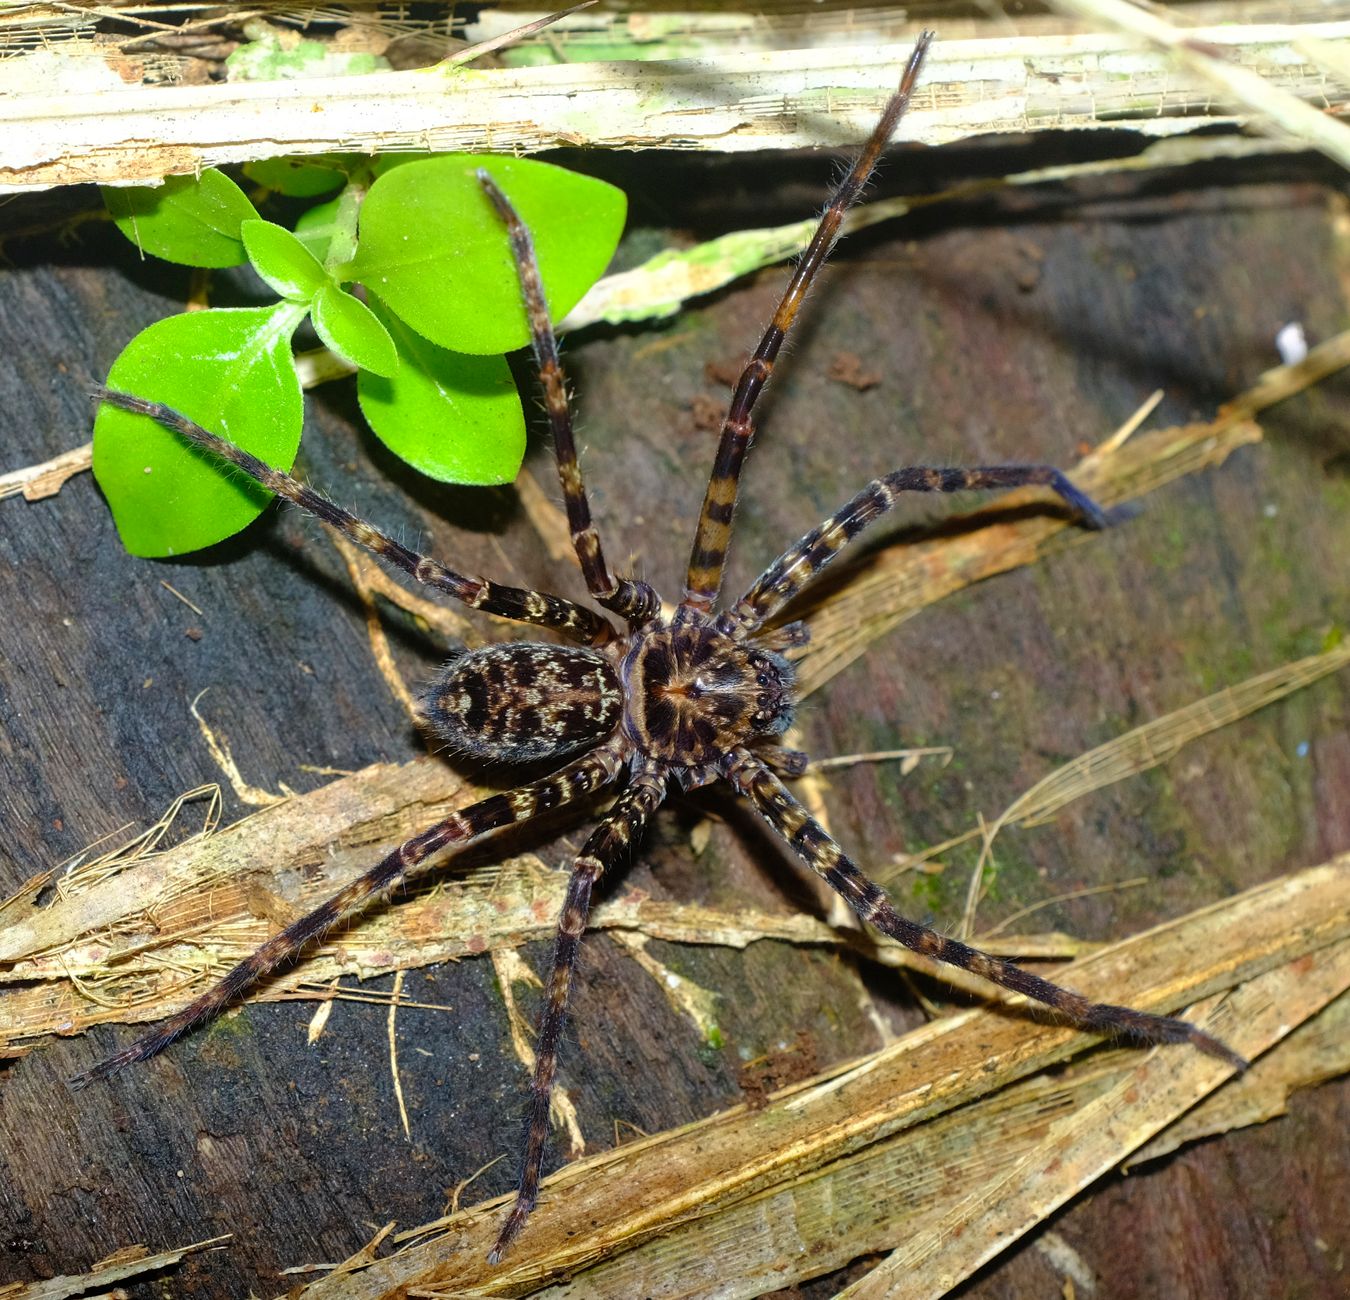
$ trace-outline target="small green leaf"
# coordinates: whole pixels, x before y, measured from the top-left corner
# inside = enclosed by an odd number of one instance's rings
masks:
[[[303,420],[303,401],[291,354],[290,337],[305,315],[305,307],[284,302],[267,308],[210,310],[169,317],[148,327],[133,338],[111,367],[106,387],[167,404],[209,430],[279,468],[288,469],[295,458]],[[247,478],[145,416],[102,405],[94,423],[93,468],[129,552],[146,557],[179,555],[211,545],[241,530],[267,506],[270,494]]]
[[[314,327],[322,342],[332,351],[362,370],[386,377],[392,377],[399,370],[399,357],[392,339],[385,327],[367,306],[329,281],[316,294],[311,305],[311,316]]]
[[[525,451],[525,424],[519,394],[503,356],[471,356],[439,348],[414,332],[372,294],[369,306],[387,327],[397,347],[401,364],[394,378],[382,378],[364,370],[358,373],[358,399],[368,423],[389,449],[428,476],[446,482],[483,485],[511,482],[518,472]]]
[[[311,158],[282,157],[246,163],[244,169],[245,174],[256,183],[268,189],[290,197],[309,198],[333,192],[346,182],[346,155],[321,155]]]
[[[360,280],[420,334],[447,349],[477,354],[498,353],[521,347],[529,341],[527,320],[506,231],[475,176],[480,167],[491,173],[532,232],[551,313],[556,320],[565,315],[604,271],[616,249],[627,209],[624,193],[606,183],[539,162],[495,156],[449,155],[392,168],[374,181],[362,207],[357,255],[340,273],[340,278]]]
[[[337,229],[335,219],[338,213],[340,200],[334,199],[309,209],[303,213],[296,222],[295,235],[300,241],[320,263],[326,263],[330,246]]]
[[[257,212],[243,191],[222,173],[211,168],[197,177],[173,176],[157,187],[102,187],[103,198],[119,230],[143,251],[179,264],[215,268],[239,265],[247,259],[239,232],[242,221],[258,218]]]
[[[324,268],[301,240],[280,225],[256,218],[241,224],[241,234],[250,263],[261,278],[280,296],[294,302],[309,302],[322,287],[331,282]]]

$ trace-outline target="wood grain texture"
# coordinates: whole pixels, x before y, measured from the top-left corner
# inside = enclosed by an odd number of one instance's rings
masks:
[[[1318,163],[1088,185],[945,212],[851,240],[826,275],[767,400],[727,572],[729,592],[869,479],[905,463],[1070,462],[1162,385],[1161,423],[1203,418],[1275,360],[1273,334],[1291,319],[1320,339],[1348,323],[1331,190]],[[454,1185],[503,1152],[467,1196],[508,1189],[525,1083],[490,963],[472,959],[407,977],[404,995],[452,1009],[399,1011],[399,1061],[413,1139],[403,1138],[389,1073],[385,1007],[339,1003],[316,1047],[304,1045],[312,1005],[252,1007],[107,1086],[71,1095],[62,1082],[132,1032],[45,1043],[0,1075],[0,1283],[80,1270],[136,1241],[156,1251],[228,1231],[228,1251],[186,1259],[172,1277],[183,1295],[278,1294],[282,1267],[344,1259],[392,1218],[407,1227],[437,1216]],[[1140,518],[1066,554],[960,594],[896,630],[809,701],[800,721],[813,754],[949,743],[958,755],[947,769],[861,767],[829,775],[831,830],[866,864],[939,841],[996,812],[1054,766],[1140,722],[1318,647],[1350,607],[1350,429],[1343,378],[1265,416],[1266,441],[1212,473],[1156,493]],[[93,482],[83,475],[45,503],[0,502],[0,790],[3,893],[126,822],[149,823],[178,792],[221,777],[187,709],[195,696],[253,785],[321,785],[301,764],[347,768],[412,755],[420,743],[376,670],[342,560],[312,523],[277,511],[209,557],[152,564],[124,557]],[[997,892],[979,914],[985,924],[1052,893],[1148,874],[1152,887],[1048,908],[1039,923],[1093,939],[1119,936],[1350,847],[1350,684],[1333,677],[1188,749],[1178,762],[1074,804],[1050,826],[1001,838]],[[596,935],[587,941],[561,1075],[591,1149],[612,1143],[616,1121],[655,1132],[740,1099],[766,1061],[782,1077],[879,1046],[878,1022],[897,1030],[923,1018],[902,978],[820,950],[763,942],[739,951],[651,942],[648,953],[718,994],[725,1051],[714,1052],[621,946]],[[1081,1198],[1048,1224],[1109,1296],[1339,1295],[1345,1283],[1348,1091],[1335,1083],[1295,1099],[1290,1118],[1193,1147]],[[723,393],[703,368],[741,360],[771,312],[783,279],[770,273],[653,331],[591,335],[567,347],[593,508],[614,565],[677,593],[716,435],[695,426],[695,399]],[[86,391],[135,329],[182,306],[186,274],[139,260],[115,235],[86,226],[75,244],[35,238],[11,245],[0,287],[4,469],[48,458],[86,438]],[[349,391],[311,396],[303,465],[335,498],[469,569],[579,595],[576,569],[550,562],[509,492],[461,492],[419,482],[353,426]],[[725,906],[819,905],[748,811],[709,791],[664,809],[627,879],[654,893]],[[637,224],[705,235],[809,212],[830,174],[825,161],[651,159],[603,161],[631,194]],[[961,1289],[972,1297],[1058,1293],[1064,1274],[1042,1231]],[[901,887],[898,902],[946,927],[957,922],[970,859],[953,855],[944,874]],[[437,647],[393,615],[400,666],[416,681],[431,675]],[[881,380],[864,392],[826,378],[832,360],[852,352]],[[582,842],[581,825],[521,843],[557,866]],[[947,508],[920,501],[886,536],[929,528]],[[858,1266],[802,1287],[824,1297],[860,1273]],[[689,832],[707,814],[716,818],[707,848],[695,855]],[[957,154],[923,163],[923,176],[972,163]],[[163,578],[206,611],[197,617],[160,585]],[[541,483],[553,472],[537,442],[530,462]],[[214,293],[223,306],[242,291],[225,275]],[[16,228],[32,219],[22,199],[4,213]],[[891,164],[882,188],[916,178]],[[515,990],[530,1015],[538,993]],[[523,954],[540,971],[543,943]]]

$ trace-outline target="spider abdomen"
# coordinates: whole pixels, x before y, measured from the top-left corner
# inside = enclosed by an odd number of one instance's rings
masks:
[[[455,749],[490,762],[523,763],[558,757],[596,745],[613,733],[623,714],[620,686],[611,663],[601,654],[581,647],[514,642],[471,651],[448,661],[422,700],[422,717],[426,729]]]

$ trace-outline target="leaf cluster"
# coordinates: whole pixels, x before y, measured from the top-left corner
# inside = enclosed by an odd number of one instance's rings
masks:
[[[269,192],[323,201],[303,212],[293,230],[262,218],[247,194],[221,171],[168,179],[159,187],[105,188],[104,198],[118,228],[144,252],[184,265],[216,269],[248,263],[278,300],[258,307],[194,311],[155,322],[132,339],[110,368],[107,387],[166,404],[281,470],[292,468],[303,426],[303,403],[291,339],[306,318],[327,348],[356,369],[359,405],[374,432],[396,455],[432,478],[466,485],[511,482],[524,454],[525,434],[522,404],[503,354],[529,343],[528,323],[506,232],[477,179],[480,168],[491,175],[531,229],[549,305],[556,319],[570,310],[609,264],[623,227],[627,204],[621,190],[536,160],[453,153],[423,158],[328,156],[313,160],[279,159],[245,168],[249,177]],[[94,470],[128,550],[141,556],[168,556],[203,548],[240,531],[266,507],[268,494],[145,417],[104,405],[94,421]]]

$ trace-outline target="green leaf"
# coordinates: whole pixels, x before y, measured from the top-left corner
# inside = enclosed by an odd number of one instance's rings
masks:
[[[179,264],[215,268],[239,265],[247,259],[239,231],[242,221],[258,218],[257,212],[243,191],[222,173],[211,168],[197,177],[173,176],[157,187],[102,187],[103,198],[119,230],[143,251]]]
[[[622,192],[606,183],[539,162],[495,156],[451,155],[394,167],[374,181],[362,206],[357,256],[339,272],[340,278],[360,280],[415,330],[440,346],[461,352],[483,354],[510,351],[529,342],[527,319],[505,228],[475,177],[479,167],[490,172],[532,231],[551,315],[557,320],[566,314],[603,272],[614,254],[624,221],[627,203]]]
[[[441,349],[412,330],[372,294],[369,306],[384,323],[398,348],[401,363],[395,377],[383,378],[363,370],[357,375],[359,405],[374,432],[394,453],[430,477],[447,482],[482,485],[506,483],[515,479],[525,451],[525,421],[518,392],[503,356],[472,356]]]
[[[368,52],[337,49],[325,42],[304,39],[294,43],[269,30],[257,38],[239,45],[225,60],[229,80],[290,80],[323,77],[351,76],[390,70],[392,65],[385,58]]]
[[[333,237],[337,230],[336,220],[341,200],[336,198],[305,211],[297,220],[294,234],[320,263],[325,263]]]
[[[280,296],[294,302],[309,303],[324,285],[333,283],[321,263],[299,238],[279,225],[259,218],[242,223],[240,230],[249,261],[260,277]]]
[[[322,342],[332,351],[362,370],[386,377],[394,376],[399,368],[399,357],[392,339],[385,327],[367,306],[329,281],[316,293],[311,306],[311,315],[314,327]]]
[[[303,419],[303,401],[291,354],[290,337],[305,315],[305,307],[282,302],[267,308],[210,310],[169,317],[148,327],[132,339],[110,369],[106,387],[163,403],[277,468],[288,469],[296,456]],[[144,557],[179,555],[211,545],[241,530],[267,506],[271,495],[238,472],[151,419],[106,405],[99,408],[94,427],[93,468],[129,552]]]
[[[342,186],[346,180],[348,155],[320,155],[312,158],[283,157],[246,163],[244,167],[245,174],[256,183],[268,189],[290,197],[308,198],[330,193]]]

